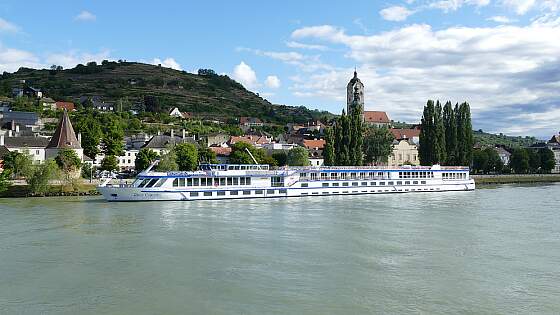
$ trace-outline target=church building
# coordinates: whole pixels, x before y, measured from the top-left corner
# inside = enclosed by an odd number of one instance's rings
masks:
[[[355,108],[360,108],[362,114],[362,118],[365,125],[370,126],[382,127],[386,127],[390,128],[391,122],[385,111],[364,111],[364,85],[358,77],[357,72],[358,71],[354,71],[354,76],[349,82],[347,86],[347,114],[350,116]]]
[[[59,151],[63,149],[70,149],[74,150],[82,162],[84,160],[83,149],[82,149],[79,135],[77,138],[69,118],[66,110],[64,110],[56,130],[48,145],[47,145],[45,149],[46,159],[53,158],[57,156]]]

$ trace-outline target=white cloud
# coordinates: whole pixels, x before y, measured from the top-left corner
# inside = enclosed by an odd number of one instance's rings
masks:
[[[286,45],[287,47],[299,49],[314,50],[324,51],[328,49],[327,47],[323,45],[307,44],[301,43],[294,41],[290,41],[286,43]]]
[[[21,67],[38,68],[42,68],[39,58],[32,53],[27,51],[11,48],[5,47],[0,44],[0,72],[5,72],[3,71],[12,72],[17,71]]]
[[[440,0],[432,2],[428,5],[431,8],[440,9],[444,11],[444,12],[455,11],[462,7],[464,5],[470,5],[478,7],[482,7],[487,6],[490,2],[490,0]]]
[[[17,32],[19,31],[19,27],[12,23],[2,18],[0,18],[0,32],[7,32],[12,33]]]
[[[232,77],[237,81],[244,85],[248,89],[257,87],[258,85],[257,77],[255,71],[248,65],[244,61],[240,61],[242,62],[236,66],[233,71]]]
[[[268,76],[264,82],[267,87],[275,89],[279,88],[281,86],[281,82],[279,78],[277,76],[271,75],[273,76]]]
[[[519,120],[520,114],[531,112],[555,112],[560,106],[560,41],[550,40],[560,37],[560,19],[552,19],[544,23],[540,21],[524,26],[470,27],[452,27],[436,30],[426,24],[417,24],[369,36],[347,34],[343,29],[328,25],[301,28],[292,32],[292,37],[304,42],[310,40],[345,46],[347,51],[345,56],[359,65],[358,74],[366,86],[366,108],[388,111],[394,119],[415,122],[420,118],[423,103],[430,98],[449,99],[455,102],[469,101],[473,110],[475,127],[491,131],[511,130],[515,126],[523,126],[524,122]],[[354,69],[338,69],[332,66],[331,70],[319,70],[307,75],[303,73],[291,78],[293,83],[290,89],[294,95],[315,100],[343,101],[345,94],[344,88]],[[558,121],[543,113],[531,128],[535,134],[546,134],[553,132],[547,128]],[[543,111],[543,106],[552,107],[547,111]]]
[[[515,12],[519,15],[523,15],[527,13],[535,4],[536,0],[503,0],[503,4],[506,6],[511,8],[515,10]]]
[[[151,63],[155,65],[160,65],[163,67],[171,68],[177,70],[182,70],[182,68],[180,64],[173,58],[167,58],[163,60],[162,60],[159,58],[154,58]]]
[[[74,20],[81,21],[94,21],[96,20],[96,16],[90,12],[84,10],[74,17]]]
[[[488,21],[492,21],[498,23],[505,24],[509,24],[517,21],[515,20],[505,16],[493,16],[489,18],[487,18]]]
[[[407,19],[413,12],[402,6],[394,6],[383,9],[379,12],[383,19],[390,21],[403,21]]]
[[[111,59],[109,50],[103,50],[97,53],[84,52],[76,50],[60,53],[51,53],[46,56],[43,63],[46,63],[46,67],[54,64],[62,66],[65,68],[72,68],[79,64],[85,64],[88,62],[94,61],[100,64],[103,60],[107,60]]]
[[[321,62],[320,55],[307,55],[292,51],[288,52],[266,51],[254,49],[239,47],[236,51],[244,51],[253,53],[258,56],[268,57],[275,60],[281,61],[287,64],[297,66],[300,70],[308,72],[312,72],[321,69],[325,70],[327,69],[331,69],[332,67]]]

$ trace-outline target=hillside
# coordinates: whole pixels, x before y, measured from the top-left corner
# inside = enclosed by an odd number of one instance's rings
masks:
[[[301,122],[326,116],[332,116],[330,113],[310,110],[302,106],[298,107],[272,104],[254,93],[245,89],[242,85],[225,75],[217,75],[212,71],[205,71],[203,75],[199,75],[148,64],[132,62],[111,62],[105,61],[101,64],[90,63],[86,65],[79,65],[73,69],[55,70],[21,68],[15,73],[4,73],[0,78],[0,84],[4,94],[10,93],[12,87],[21,86],[21,80],[25,80],[26,84],[39,88],[48,96],[56,100],[67,100],[76,102],[81,96],[101,96],[105,102],[124,103],[126,108],[141,103],[145,95],[156,96],[165,110],[177,106],[181,111],[192,112],[199,117],[225,120],[242,116],[258,117],[267,122],[285,123],[290,122]]]
[[[497,135],[483,132],[482,130],[478,130],[473,132],[475,143],[480,146],[503,146],[511,148],[520,147],[526,147],[538,142],[538,138],[526,136],[525,137],[519,136],[509,136],[501,134]]]

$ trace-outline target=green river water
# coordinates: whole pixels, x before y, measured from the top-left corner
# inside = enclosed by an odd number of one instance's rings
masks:
[[[530,186],[504,185],[469,192],[360,196],[335,196],[261,200],[181,202],[109,203],[98,197],[0,199],[0,314],[368,314],[372,313],[477,314],[560,314],[560,184]]]

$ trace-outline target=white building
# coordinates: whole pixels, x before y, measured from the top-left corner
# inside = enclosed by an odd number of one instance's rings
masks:
[[[388,162],[388,166],[395,167],[405,165],[419,165],[420,163],[418,153],[418,148],[416,144],[412,140],[408,139],[404,139],[400,140],[395,140],[393,143],[393,150],[389,158]]]
[[[0,135],[0,146],[5,146],[5,148],[12,152],[26,153],[30,155],[35,163],[41,163],[45,161],[46,157],[45,148],[49,142],[49,138],[34,136],[13,136],[12,132],[10,130],[7,135]]]

